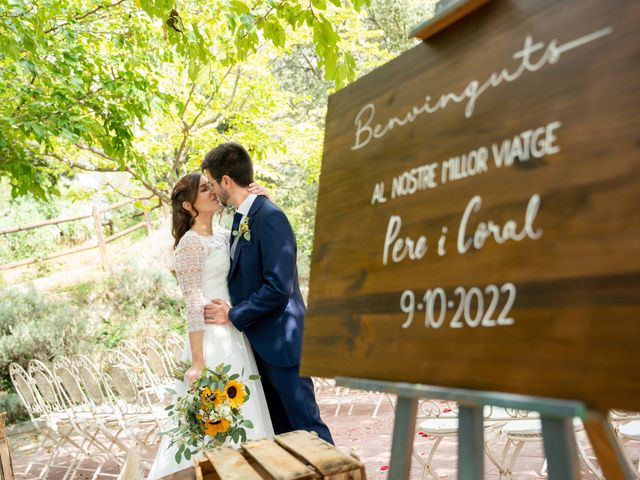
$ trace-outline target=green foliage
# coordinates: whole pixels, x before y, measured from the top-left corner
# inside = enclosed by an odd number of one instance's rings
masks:
[[[100,292],[104,292],[104,299],[108,300],[116,309],[117,315],[127,319],[139,314],[143,310],[152,309],[172,317],[179,317],[182,312],[184,304],[181,295],[176,289],[175,279],[164,269],[134,269],[128,268],[119,271],[109,277],[100,288]]]
[[[47,361],[56,355],[68,355],[78,353],[85,353],[87,348],[94,340],[88,313],[74,306],[46,297],[34,290],[23,292],[11,290],[0,291],[0,390],[8,390],[11,385],[8,373],[9,363],[16,362],[25,367],[31,358]]]
[[[186,325],[184,321],[184,301],[173,276],[164,268],[140,268],[134,265],[122,268],[107,277],[78,284],[65,288],[62,292],[69,302],[92,316],[95,327],[95,339],[100,348],[114,348],[124,339],[132,339],[141,334],[156,337],[162,337],[171,330],[181,334],[186,333]]]
[[[0,291],[0,393],[0,411],[5,405],[13,421],[22,420],[24,411],[18,404],[17,397],[12,395],[13,391],[7,368],[11,362],[16,362],[25,367],[32,358],[48,362],[56,355],[72,355],[76,353],[94,355],[105,349],[115,347],[124,339],[133,339],[146,334],[160,339],[170,330],[186,336],[186,323],[184,319],[184,301],[171,274],[164,269],[126,267],[106,277],[77,284],[52,293],[41,293],[35,290],[24,291],[8,290]]]
[[[214,370],[205,366],[199,378],[194,380],[190,389],[178,397],[174,389],[166,389],[175,396],[175,402],[167,406],[168,416],[174,417],[173,429],[163,433],[172,435],[169,447],[176,447],[175,460],[179,463],[182,457],[189,460],[192,455],[200,454],[206,450],[222,445],[230,440],[235,444],[247,441],[246,428],[253,428],[253,422],[244,419],[242,412],[244,402],[249,401],[251,394],[246,380],[259,380],[260,375],[251,375],[248,379],[240,378],[240,373],[229,374],[233,366],[228,364],[220,364]],[[188,365],[184,364],[185,369],[176,373],[178,379],[183,379]]]
[[[0,236],[0,264],[11,262],[33,257],[43,258],[54,251],[74,247],[93,237],[93,228],[92,219],[87,219],[7,234]],[[8,201],[0,213],[0,229],[39,222],[50,219],[77,215],[87,213],[88,206],[84,204],[71,202],[63,198],[52,199],[48,202],[37,201],[30,197],[21,197]]]
[[[329,18],[332,11],[360,8],[362,1],[343,8],[338,1],[288,2],[233,0],[229,2],[146,0],[131,2],[98,3],[94,0],[0,0],[0,159],[0,176],[9,177],[14,197],[29,192],[42,199],[57,193],[57,181],[78,171],[127,172],[135,179],[136,185],[167,201],[171,185],[186,171],[196,166],[203,153],[197,143],[211,145],[241,133],[248,145],[259,152],[279,150],[263,120],[275,115],[277,93],[272,89],[259,96],[264,78],[269,86],[268,62],[283,51],[294,32],[311,31],[318,67],[339,87],[355,78],[354,57],[340,43],[340,37]]]
[[[415,39],[411,39],[409,35],[412,29],[433,16],[437,0],[405,0],[401,2],[388,0],[372,0],[366,10],[367,14],[365,18],[367,29],[372,30],[377,30],[381,35],[376,39],[379,46],[394,55],[398,55],[419,42]]]
[[[7,414],[5,421],[9,425],[28,420],[29,418],[28,413],[17,394],[13,393],[0,393],[0,412],[6,412]]]
[[[14,196],[29,191],[42,198],[52,193],[58,179],[77,158],[67,158],[62,162],[60,152],[71,146],[81,148],[98,147],[121,167],[134,165],[144,171],[145,164],[133,150],[134,124],[143,122],[150,112],[153,101],[163,97],[157,88],[157,56],[154,41],[156,36],[147,19],[126,2],[118,2],[112,5],[96,5],[92,2],[47,0],[35,2],[24,0],[1,0],[0,9],[0,156],[7,161],[0,163],[0,173],[11,178]],[[108,13],[118,13],[114,18]]]

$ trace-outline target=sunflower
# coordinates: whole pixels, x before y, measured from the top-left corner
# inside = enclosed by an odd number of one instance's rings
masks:
[[[201,407],[206,410],[210,408],[211,406],[215,407],[219,406],[223,399],[223,395],[221,391],[217,389],[215,391],[210,389],[208,386],[202,389],[200,394],[201,400]]]
[[[222,418],[222,419],[215,421],[209,421],[205,422],[204,427],[204,433],[209,436],[214,436],[219,433],[224,433],[228,430],[230,426],[230,422],[226,419]]]
[[[245,387],[243,383],[232,380],[225,386],[224,395],[228,398],[230,403],[233,408],[237,408],[244,403],[245,399]]]

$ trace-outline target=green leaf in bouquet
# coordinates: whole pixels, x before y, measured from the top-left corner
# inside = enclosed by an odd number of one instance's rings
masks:
[[[246,419],[242,421],[242,425],[248,428],[254,428],[252,421]]]
[[[190,449],[186,448],[184,452],[184,456],[186,460],[190,460],[191,458],[191,453]]]
[[[170,411],[167,416],[173,416],[175,412],[174,411]]]
[[[226,365],[223,369],[223,374],[227,374],[231,369],[231,365]]]
[[[229,378],[229,380],[234,380],[239,378],[240,376],[240,375],[236,373],[236,374],[231,375]]]
[[[256,374],[254,374],[249,376],[249,380],[260,380],[260,375]]]
[[[245,391],[247,399],[248,399],[251,393],[249,388],[246,384],[245,387]]]
[[[165,406],[165,410],[170,410],[174,408],[174,404],[171,404],[166,407]]]
[[[181,445],[175,455],[175,459],[177,463],[181,463],[182,453],[184,451],[185,447],[184,445]]]
[[[168,388],[165,388],[166,391],[171,394],[176,395],[177,395],[177,392],[172,388],[166,387]]]

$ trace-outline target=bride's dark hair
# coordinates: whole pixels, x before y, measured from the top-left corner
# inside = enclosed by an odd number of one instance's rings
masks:
[[[178,245],[179,241],[192,226],[199,212],[193,206],[197,198],[199,190],[202,174],[198,172],[194,172],[183,176],[175,185],[171,193],[172,215],[172,234],[175,240],[174,248]],[[190,204],[195,212],[194,216],[182,206],[185,201]]]

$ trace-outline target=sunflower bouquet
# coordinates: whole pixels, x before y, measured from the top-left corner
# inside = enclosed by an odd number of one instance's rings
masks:
[[[187,460],[209,448],[220,446],[230,440],[235,443],[247,441],[246,429],[253,428],[252,421],[243,418],[240,407],[251,397],[249,388],[241,377],[245,374],[229,374],[231,365],[220,364],[213,370],[205,367],[200,378],[194,381],[191,388],[182,396],[176,396],[174,403],[167,406],[168,415],[176,420],[173,428],[163,433],[171,436],[170,447],[178,446],[175,458],[179,464],[183,457]],[[261,378],[257,375],[251,375],[248,380],[256,380]],[[170,393],[177,395],[173,389],[167,389]],[[181,376],[176,375],[179,379],[184,379],[184,371]]]

